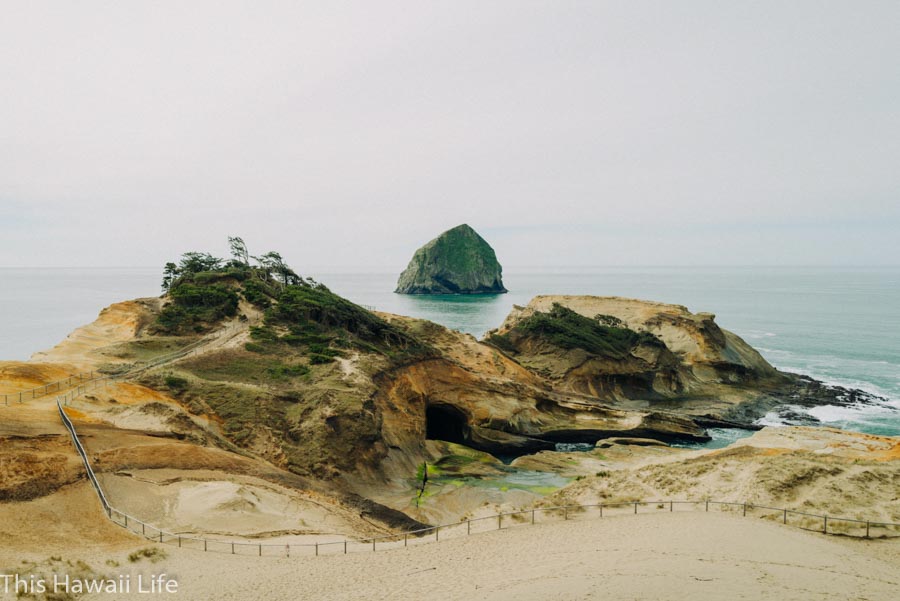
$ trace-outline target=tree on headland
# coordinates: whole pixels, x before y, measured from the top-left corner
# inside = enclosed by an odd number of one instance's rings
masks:
[[[179,266],[179,271],[181,275],[188,274],[194,274],[209,271],[215,271],[219,269],[223,263],[223,259],[215,257],[208,253],[192,252],[183,253]]]
[[[192,252],[183,253],[179,265],[168,261],[164,268],[164,274],[162,282],[162,289],[165,291],[170,291],[177,280],[184,277],[204,272],[217,271],[222,265],[223,259],[215,257],[208,253]]]
[[[270,354],[302,347],[309,364],[290,367],[294,376],[314,365],[332,362],[356,341],[368,350],[376,349],[394,358],[429,351],[414,339],[368,310],[341,297],[313,279],[300,276],[285,261],[280,253],[271,251],[255,256],[250,254],[243,240],[237,237],[229,237],[230,257],[228,261],[203,252],[186,252],[178,262],[166,262],[163,276],[164,300],[153,326],[155,332],[173,336],[191,336],[208,332],[230,317],[245,321],[262,313],[262,323],[249,328],[253,340],[244,347],[249,352]],[[256,311],[247,312],[244,304],[250,304]]]
[[[179,274],[178,266],[172,262],[166,262],[164,269],[164,274],[162,284],[162,289],[167,292]]]
[[[303,279],[287,265],[280,254],[274,251],[271,251],[257,257],[253,257],[266,272],[268,274],[275,277],[283,286],[295,285],[303,283]]]
[[[228,237],[229,246],[234,262],[249,267],[250,265],[250,256],[246,245],[244,241],[241,237]]]

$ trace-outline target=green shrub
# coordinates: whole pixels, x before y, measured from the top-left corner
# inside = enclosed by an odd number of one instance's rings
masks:
[[[626,328],[627,326],[624,321],[617,317],[610,315],[600,314],[594,316],[595,320],[602,325],[613,327]]]
[[[537,312],[518,323],[513,330],[520,333],[539,337],[558,347],[565,349],[581,349],[593,354],[613,358],[623,358],[636,346],[641,343],[657,345],[663,345],[658,339],[647,333],[639,333],[626,328],[602,325],[598,320],[585,317],[555,302],[549,312]]]
[[[177,391],[183,391],[189,387],[189,383],[186,379],[179,377],[171,375],[167,375],[164,380],[166,387],[172,390]]]
[[[268,347],[257,343],[249,342],[244,345],[245,350],[256,353],[265,353],[269,351]]]
[[[269,291],[259,280],[251,279],[244,283],[242,292],[245,299],[256,306],[262,308],[267,308],[272,305]]]
[[[255,341],[264,342],[274,342],[278,340],[278,336],[274,330],[270,327],[264,326],[250,326],[250,335]]]
[[[322,354],[314,353],[309,355],[309,359],[310,363],[314,365],[321,364],[327,364],[333,362],[335,358],[333,355],[328,355]]]
[[[324,344],[318,343],[312,343],[314,344],[309,344],[308,348],[311,354],[323,355],[333,357],[341,356],[344,354],[340,351],[329,347]]]
[[[517,350],[510,340],[508,335],[497,334],[489,337],[486,341],[499,349],[508,353],[515,354]]]
[[[157,319],[157,327],[165,332],[174,333],[189,331],[203,332],[207,325],[215,323],[236,314],[238,306],[238,295],[231,289],[221,284],[200,285],[187,281],[180,281],[169,288],[169,296],[172,302],[162,309]]]
[[[311,371],[308,366],[299,364],[295,365],[280,364],[269,367],[267,370],[268,375],[275,379],[282,379],[302,376],[307,374]]]

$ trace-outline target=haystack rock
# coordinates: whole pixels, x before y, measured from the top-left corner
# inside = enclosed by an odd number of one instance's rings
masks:
[[[401,274],[395,292],[403,294],[494,294],[507,292],[502,282],[502,269],[491,246],[473,229],[465,223],[443,233],[417,250],[405,271]]]

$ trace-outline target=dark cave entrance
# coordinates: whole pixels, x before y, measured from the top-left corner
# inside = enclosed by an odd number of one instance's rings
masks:
[[[468,444],[468,428],[465,415],[459,410],[449,405],[431,405],[426,408],[426,439],[439,440],[462,444]]]

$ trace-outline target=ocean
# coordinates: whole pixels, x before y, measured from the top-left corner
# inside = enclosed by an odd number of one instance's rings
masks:
[[[872,433],[900,436],[900,267],[639,267],[506,269],[503,277],[509,294],[490,296],[409,296],[392,294],[398,273],[306,273],[352,301],[375,309],[424,318],[479,337],[502,322],[513,304],[524,305],[536,294],[583,294],[624,296],[685,305],[693,312],[705,311],[716,314],[719,325],[740,335],[780,370],[806,374],[830,384],[861,389],[888,400],[881,405],[852,408],[820,407],[809,412],[826,425]],[[34,269],[0,268],[0,360],[24,360],[36,351],[52,347],[75,327],[93,321],[100,309],[116,301],[160,294],[161,268]],[[779,423],[774,415],[762,423]]]

